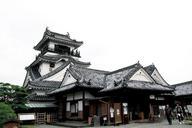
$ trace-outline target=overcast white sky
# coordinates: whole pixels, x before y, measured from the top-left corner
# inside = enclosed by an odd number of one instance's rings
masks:
[[[92,64],[91,68],[106,70],[113,70],[134,64],[139,60],[142,65],[145,66],[154,63],[166,81],[171,84],[192,80],[192,61],[191,57],[192,53],[192,1],[190,0],[134,0],[129,1],[125,0],[67,0],[69,1],[61,0],[30,0],[6,0],[0,2],[0,56],[1,60],[0,67],[0,82],[9,82],[9,83],[22,85],[26,74],[25,67],[34,61],[35,56],[39,53],[32,48],[41,40],[46,27],[48,26],[51,31],[65,34],[69,31],[71,38],[85,42],[80,49],[83,62],[84,61],[90,61]]]

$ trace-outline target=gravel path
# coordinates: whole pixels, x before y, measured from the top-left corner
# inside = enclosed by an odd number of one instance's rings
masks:
[[[100,128],[115,128],[113,127],[118,128],[192,128],[192,125],[179,124],[176,120],[174,120],[172,125],[168,125],[168,122],[166,121],[164,121],[160,123],[134,123],[125,125],[115,126],[107,126],[97,127]],[[58,126],[48,125],[37,125],[33,128],[67,128],[65,127]]]

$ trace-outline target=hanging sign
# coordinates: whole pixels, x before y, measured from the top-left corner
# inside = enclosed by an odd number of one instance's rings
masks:
[[[155,99],[155,95],[150,95],[149,98],[151,99]]]
[[[111,106],[110,109],[110,115],[112,119],[114,116],[114,110]]]
[[[117,109],[117,115],[120,115],[120,111],[121,110]]]
[[[127,107],[124,107],[123,110],[124,115],[127,115],[128,114],[127,109]]]
[[[128,106],[128,103],[123,103],[123,106]]]

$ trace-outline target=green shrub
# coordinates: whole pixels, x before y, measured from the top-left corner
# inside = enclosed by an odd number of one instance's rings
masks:
[[[17,118],[15,113],[11,107],[11,106],[6,104],[2,102],[0,102],[0,126],[1,128],[4,122],[12,119],[16,119]]]

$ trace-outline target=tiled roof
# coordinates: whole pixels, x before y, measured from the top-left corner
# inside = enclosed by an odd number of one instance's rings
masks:
[[[55,89],[59,87],[61,83],[62,82],[54,81],[30,81],[29,84],[30,85],[34,87],[40,88],[51,89]]]
[[[185,82],[173,85],[175,88],[175,92],[176,96],[177,96],[192,95],[192,81],[189,81]]]
[[[52,102],[31,102],[24,105],[28,106],[26,107],[33,108],[49,108],[58,107]]]
[[[80,67],[75,65],[71,65],[67,71],[69,71],[72,76],[76,79],[77,79],[78,82],[66,85],[61,85],[60,88],[57,89],[49,93],[52,94],[64,91],[71,89],[75,87],[94,88],[96,88],[100,89],[104,88],[104,78],[107,72],[108,73],[107,71],[96,70],[82,67]]]
[[[98,85],[88,84],[88,82],[84,82],[86,81],[80,83],[78,82],[66,85],[52,91],[48,92],[48,94],[55,94],[61,92],[62,92],[73,89],[73,88],[80,87],[86,88],[99,89],[99,90],[105,88],[102,86]]]
[[[56,42],[59,43],[64,44],[71,45],[77,48],[78,47],[82,45],[84,43],[80,41],[78,41],[71,39],[69,35],[65,35],[53,32],[47,29],[46,30],[44,33],[44,35],[42,39],[34,48],[36,50],[40,50],[41,48],[47,40],[51,40]]]
[[[87,67],[91,65],[90,62],[81,62],[83,61],[76,60],[72,58],[69,60],[76,65],[83,67]]]
[[[84,62],[77,60],[76,60],[69,56],[63,55],[50,55],[52,56],[48,55],[50,56],[46,55],[42,55],[44,56],[39,56],[40,59],[45,62],[45,61],[50,62],[57,62],[61,60],[66,58],[70,60],[67,60],[77,65],[88,66],[90,65],[90,62]]]
[[[39,54],[33,62],[27,67],[26,66],[26,70],[29,70],[30,68],[35,66],[41,62],[57,62],[65,58],[71,58],[69,56],[63,55],[62,56],[58,55],[48,55],[50,56],[46,55],[43,55]]]
[[[48,92],[48,94],[53,94],[65,91],[69,90],[75,87],[76,87],[76,83],[71,83],[73,84],[69,84],[59,88],[52,91]]]
[[[63,56],[63,57],[56,55],[48,55],[50,56],[46,55],[42,55],[38,57],[44,62],[57,62],[62,59],[65,58],[69,57],[64,55]]]
[[[58,88],[60,86],[61,82],[51,81],[29,81],[27,88],[30,90],[33,90],[33,94],[32,92],[28,97],[29,100],[32,101],[53,101],[54,99],[55,98],[51,97],[46,94],[49,91],[54,90]],[[44,92],[44,93],[41,94],[40,92],[40,94],[36,92],[36,90]]]
[[[53,97],[51,97],[47,95],[43,95],[34,94],[30,95],[26,98],[30,101],[53,101],[56,99]]]
[[[144,67],[145,71],[152,77],[157,84],[160,84],[169,85],[164,79],[158,71],[154,64]],[[154,71],[155,70],[156,70],[164,82],[163,83],[160,81],[154,78],[152,75]]]
[[[105,75],[109,72],[106,71],[96,70],[88,68],[81,67],[73,65],[71,65],[69,69],[72,74],[73,75],[77,76],[80,83],[86,82],[90,82],[91,84],[91,86],[96,86],[94,87],[102,86],[100,87],[104,86],[104,79]]]
[[[32,67],[32,69],[31,67],[29,71],[28,69],[29,73],[29,74],[32,80],[38,79],[40,76],[41,78],[41,76],[37,68],[38,67]]]
[[[26,68],[29,72],[29,74],[32,80],[42,80],[47,78],[55,74],[63,69],[68,65],[71,63],[74,63],[72,64],[77,65],[83,67],[87,67],[91,64],[88,62],[84,62],[77,60],[73,59],[73,58],[62,55],[63,56],[59,55],[45,56],[43,56],[39,55],[37,58],[31,65]],[[55,62],[55,63],[65,58],[68,58],[68,61],[62,63],[64,64],[62,65],[51,72],[42,76],[40,74],[38,70],[38,68],[37,64],[41,62],[39,61],[48,62]]]
[[[130,79],[134,73],[138,71],[139,69],[144,68],[138,63],[112,72],[110,72],[104,71],[91,69],[82,67],[74,66],[76,65],[71,65],[67,71],[69,71],[72,76],[76,79],[78,83],[75,83],[67,85],[63,85],[64,83],[61,84],[60,88],[57,89],[50,93],[57,93],[59,92],[68,90],[73,88],[77,86],[91,88],[98,88],[103,90],[101,91],[108,91],[117,89],[122,88],[129,88],[134,89],[149,90],[168,91],[173,91],[173,88],[170,88],[157,83],[140,81],[131,81]]]
[[[111,87],[109,86],[113,87],[114,83],[114,81],[119,81],[123,79],[129,80],[132,75],[142,67],[139,63],[137,63],[135,64],[121,69],[108,73],[106,76],[105,83],[107,87]]]
[[[109,87],[101,90],[100,92],[110,91],[115,90],[122,88],[126,88],[135,89],[139,90],[137,89],[144,90],[151,90],[156,91],[154,90],[159,91],[173,91],[173,89],[172,89],[168,87],[167,87],[157,84],[149,82],[139,81],[134,81],[130,80],[132,81],[121,81],[116,87],[112,86],[114,87]]]
[[[145,67],[144,66],[145,71],[149,74],[152,75],[153,72],[156,68],[153,64]]]

